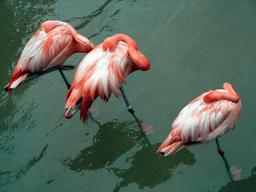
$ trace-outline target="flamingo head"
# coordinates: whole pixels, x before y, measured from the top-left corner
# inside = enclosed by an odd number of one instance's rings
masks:
[[[77,108],[72,109],[71,107],[66,109],[65,118],[67,119],[71,119],[75,113],[79,110],[79,106],[75,107]]]

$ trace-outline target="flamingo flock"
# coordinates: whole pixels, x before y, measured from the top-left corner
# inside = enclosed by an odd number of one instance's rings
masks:
[[[95,47],[91,41],[78,33],[70,24],[60,21],[45,21],[41,27],[29,41],[22,52],[19,60],[14,70],[10,81],[4,88],[10,95],[12,89],[17,87],[28,79],[34,77],[38,77],[42,75],[55,70],[59,70],[66,84],[69,89],[67,93],[65,109],[66,109],[65,118],[70,119],[80,108],[80,119],[85,123],[88,117],[87,113],[93,102],[98,96],[104,101],[108,101],[112,93],[117,97],[121,95],[119,91],[120,90],[127,104],[128,111],[132,113],[140,127],[142,127],[140,122],[135,115],[133,110],[125,97],[122,87],[128,75],[138,70],[145,71],[150,70],[150,64],[148,60],[137,48],[135,41],[125,34],[117,34],[107,38],[102,43]],[[224,83],[223,88],[204,93],[192,101],[182,109],[178,116],[174,121],[172,125],[172,130],[166,139],[160,146],[156,152],[166,156],[175,153],[185,147],[188,147],[192,145],[208,143],[216,139],[218,151],[225,163],[226,168],[231,180],[233,180],[229,165],[228,165],[224,155],[224,151],[219,147],[218,138],[228,131],[232,129],[241,112],[241,102],[240,98],[232,85],[228,83]],[[79,65],[75,74],[72,85],[69,84],[61,70],[74,69],[74,66],[64,64],[68,57],[77,52],[88,53],[83,59]]]

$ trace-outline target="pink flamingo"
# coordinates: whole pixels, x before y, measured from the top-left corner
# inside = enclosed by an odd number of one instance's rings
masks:
[[[219,144],[217,138],[220,137],[229,130],[232,129],[234,124],[238,118],[241,111],[241,101],[237,93],[231,84],[225,82],[223,85],[224,90],[220,89],[204,93],[184,107],[175,120],[172,125],[172,129],[169,135],[165,141],[161,145],[158,149],[156,153],[160,152],[162,155],[166,156],[173,153],[178,151],[185,147],[196,144],[202,144],[210,142],[216,139],[218,150],[224,161],[227,166],[227,162],[224,156],[224,151],[220,149]],[[229,164],[226,168],[230,177],[230,169]]]
[[[77,52],[81,52],[86,53],[92,50],[95,46],[91,41],[79,34],[77,32],[70,24],[60,21],[54,20],[56,21],[46,21],[41,24],[41,28],[37,32],[29,41],[25,47],[15,68],[11,78],[10,83],[3,88],[10,93],[12,89],[16,88],[19,84],[23,83],[29,77],[36,75],[41,75],[51,69],[59,69],[60,73],[62,69],[72,68],[75,66],[68,66],[63,65],[67,58],[73,54]],[[67,83],[66,79],[63,77],[66,83]]]
[[[137,70],[147,71],[150,67],[150,64],[147,58],[137,50],[137,46],[134,40],[128,36],[123,34],[117,34],[113,36],[105,39],[103,43],[99,45],[88,54],[84,58],[81,62],[74,77],[73,82],[69,90],[65,107],[66,111],[65,118],[71,118],[77,110],[71,112],[71,110],[77,107],[78,103],[82,102],[81,106],[80,119],[81,117],[84,123],[88,117],[87,112],[95,99],[99,96],[104,101],[108,101],[112,93],[117,97],[120,96],[119,90],[129,74]],[[127,101],[128,110],[133,114],[135,113]],[[122,88],[121,91],[123,93]]]

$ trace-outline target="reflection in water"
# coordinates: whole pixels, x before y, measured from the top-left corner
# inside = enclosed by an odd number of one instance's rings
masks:
[[[251,191],[255,191],[256,187],[256,167],[254,167],[251,172],[251,177],[248,178],[240,181],[229,182],[226,186],[224,186],[219,190],[220,192],[229,191],[235,192],[238,191],[247,191],[245,192]]]
[[[0,169],[0,187],[5,186],[12,183],[14,179],[19,179],[23,176],[27,174],[30,169],[31,168],[45,156],[47,148],[48,148],[48,144],[46,144],[42,150],[38,157],[35,157],[29,161],[28,161],[27,165],[21,168],[15,175],[15,176],[10,173],[15,172],[18,170],[6,171],[2,172]]]
[[[52,14],[53,16],[54,7],[50,7],[58,1],[56,0],[48,0],[32,1],[26,0],[22,1],[16,0],[12,0],[14,1],[6,1],[5,6],[9,9],[11,13],[15,18],[16,19],[11,21],[14,22],[10,24],[14,27],[15,27],[15,35],[17,40],[17,37],[20,41],[20,37],[24,37],[27,35],[32,34],[39,29],[42,22],[43,22],[43,18],[44,16]],[[28,36],[24,43],[24,46],[28,40],[31,36],[30,37]]]
[[[156,151],[160,144],[151,145],[147,137],[140,135],[140,130],[136,127],[136,122],[126,121],[121,123],[113,121],[101,125],[95,121],[99,125],[99,130],[93,140],[93,145],[81,151],[79,155],[74,159],[70,160],[65,160],[66,165],[72,170],[79,172],[83,170],[88,170],[88,171],[105,168],[110,172],[123,179],[124,180],[117,184],[115,191],[119,191],[122,188],[127,186],[131,183],[137,183],[141,189],[145,187],[149,187],[152,188],[157,185],[165,182],[172,177],[172,170],[181,163],[188,165],[193,165],[195,162],[195,156],[186,149],[183,150],[173,156],[164,157],[159,160],[159,156]],[[129,153],[132,151],[133,156],[127,158],[126,162],[122,162],[127,166],[130,162],[131,165],[127,169],[123,169],[124,165],[120,165],[120,167],[115,167],[116,160],[120,157]],[[136,148],[136,152],[134,152],[134,148]]]
[[[20,170],[16,175],[16,178],[20,178],[27,173],[32,166],[33,166],[42,159],[45,154],[46,151],[48,147],[48,144],[46,144],[42,150],[39,156],[37,157],[35,157],[31,160],[30,160],[25,168]]]
[[[112,0],[107,0],[106,2],[95,11],[93,12],[89,15],[77,17],[74,17],[69,20],[66,20],[66,22],[70,23],[74,21],[75,20],[80,20],[82,23],[74,28],[76,28],[76,30],[77,30],[85,28],[86,25],[91,22],[92,19],[97,17],[97,16],[101,15],[105,8],[111,1]],[[106,25],[104,25],[102,29],[100,31],[93,35],[87,38],[89,39],[99,34],[108,24]],[[113,15],[117,14],[117,13],[116,11]]]
[[[73,27],[77,30],[84,29],[94,18],[98,18],[100,17],[102,13],[111,2],[113,0],[106,0],[106,2],[102,5],[99,8],[88,15],[76,17],[73,17],[67,20],[64,21],[70,23],[75,23],[75,21],[79,21],[81,23]],[[109,20],[104,22],[96,26],[101,28],[96,30],[93,35],[86,37],[91,40],[94,36],[95,37],[101,33],[105,29],[107,29],[108,31],[109,23],[115,18],[111,18],[114,16],[118,14],[120,10],[120,9],[115,10],[115,9],[113,10],[109,10],[107,11],[111,11],[110,15],[107,18],[111,19]],[[92,29],[92,26],[88,26],[91,27]],[[111,14],[112,13],[113,11],[113,14]]]
[[[3,171],[5,172],[0,171],[0,187],[4,186],[11,183],[10,180],[13,176],[11,176],[12,171]]]

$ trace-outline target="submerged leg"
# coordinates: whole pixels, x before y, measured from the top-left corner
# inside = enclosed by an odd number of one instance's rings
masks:
[[[61,69],[59,69],[59,71],[68,89],[70,89],[71,86],[67,79],[65,75]]]
[[[230,171],[230,167],[227,160],[224,155],[224,152],[220,147],[218,139],[217,138],[215,139],[216,141],[218,152],[221,156],[225,164],[225,167],[231,181],[233,181],[233,179],[232,175]]]
[[[127,100],[126,95],[124,91],[122,85],[120,88],[121,93],[126,104],[127,109],[132,115],[135,119],[141,131],[141,134],[144,135],[146,134],[144,132],[142,126],[135,114],[135,111],[134,110],[129,103],[128,98]]]

